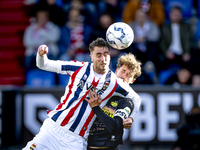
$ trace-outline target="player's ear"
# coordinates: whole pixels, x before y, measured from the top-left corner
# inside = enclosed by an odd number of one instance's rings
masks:
[[[118,70],[118,68],[116,68],[115,74],[117,74]]]
[[[91,61],[93,61],[91,54],[90,55]]]

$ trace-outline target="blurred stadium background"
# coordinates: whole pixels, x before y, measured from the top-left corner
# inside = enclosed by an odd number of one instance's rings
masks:
[[[58,103],[68,79],[68,76],[59,75],[35,69],[27,71],[24,66],[25,50],[26,49],[23,43],[23,36],[26,28],[30,25],[33,18],[28,12],[33,5],[39,3],[39,0],[0,0],[0,150],[20,150],[38,132],[41,125],[46,116],[46,110],[53,109]],[[174,146],[179,146],[181,140],[186,150],[200,150],[200,118],[197,116],[193,117],[191,113],[192,109],[200,106],[200,86],[195,86],[191,84],[183,85],[176,83],[169,85],[164,84],[167,78],[172,72],[163,70],[159,72],[146,72],[146,74],[152,82],[149,84],[139,82],[130,86],[142,97],[142,104],[139,112],[130,130],[125,130],[124,135],[124,144],[119,147],[120,150],[172,150]],[[197,23],[199,19],[200,9],[200,0],[159,0],[165,6],[166,22],[169,14],[169,8],[171,3],[176,3],[183,6],[183,15],[187,21],[192,18]],[[62,4],[70,4],[71,0],[56,0],[56,5],[62,8]],[[188,131],[183,134],[179,134],[182,138],[180,141],[178,134],[181,129],[189,124]],[[85,0],[83,4],[88,4],[101,5],[103,0],[93,2]],[[126,0],[120,1],[123,8],[127,2]],[[91,5],[84,5],[91,9]],[[143,75],[140,79],[145,78]]]

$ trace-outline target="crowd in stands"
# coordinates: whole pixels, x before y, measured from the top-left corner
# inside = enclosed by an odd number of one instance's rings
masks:
[[[134,84],[151,84],[174,85],[191,85],[195,87],[200,87],[200,69],[198,69],[200,62],[200,22],[198,18],[200,11],[200,3],[196,0],[165,0],[84,0],[23,0],[28,9],[26,13],[31,17],[30,24],[26,29],[24,33],[23,41],[26,48],[25,55],[25,67],[27,74],[31,69],[36,69],[35,62],[35,56],[39,45],[46,44],[49,48],[48,58],[55,60],[67,60],[90,61],[90,56],[88,48],[90,42],[98,37],[102,37],[106,40],[106,30],[112,23],[120,21],[124,22],[130,25],[134,32],[134,41],[130,47],[121,51],[115,49],[111,49],[111,69],[115,71],[118,58],[121,54],[128,53],[133,53],[142,63],[142,76],[136,80]]]

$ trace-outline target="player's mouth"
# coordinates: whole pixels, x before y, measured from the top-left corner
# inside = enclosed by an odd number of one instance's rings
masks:
[[[106,63],[104,63],[102,64],[100,65],[104,67],[106,66]]]

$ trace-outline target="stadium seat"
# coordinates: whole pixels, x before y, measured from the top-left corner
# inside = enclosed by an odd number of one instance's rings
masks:
[[[88,2],[84,3],[85,10],[86,8],[91,15],[92,15],[92,19],[96,20],[97,22],[98,14],[97,9],[95,4],[91,2]]]
[[[18,12],[0,12],[0,20],[3,20],[7,22],[12,22],[10,23],[15,22],[20,22],[20,23],[24,22],[26,22],[24,23],[29,22],[29,18],[25,16],[24,12],[22,11]]]
[[[159,84],[164,85],[167,80],[176,73],[177,70],[173,69],[169,69],[165,70],[162,70],[159,72],[158,81]]]
[[[0,47],[16,47],[14,46],[19,47],[23,45],[20,43],[21,38],[20,40],[20,37],[16,36],[12,37],[8,37],[4,38],[5,37],[0,37]]]
[[[193,2],[192,0],[166,0],[166,2],[164,2],[165,12],[167,17],[169,16],[170,8],[173,6],[178,6],[182,8],[183,17],[184,17],[188,18],[192,16]]]
[[[33,69],[35,70],[31,70],[27,72],[26,77],[26,85],[32,87],[50,87],[55,86],[56,82],[56,74],[52,72],[42,71],[44,70]]]
[[[154,82],[155,84],[155,80],[156,76],[154,72],[146,72],[146,73],[149,77],[153,84]]]
[[[69,75],[58,74],[58,85],[60,86],[64,86],[65,87],[68,83],[69,79]]]

